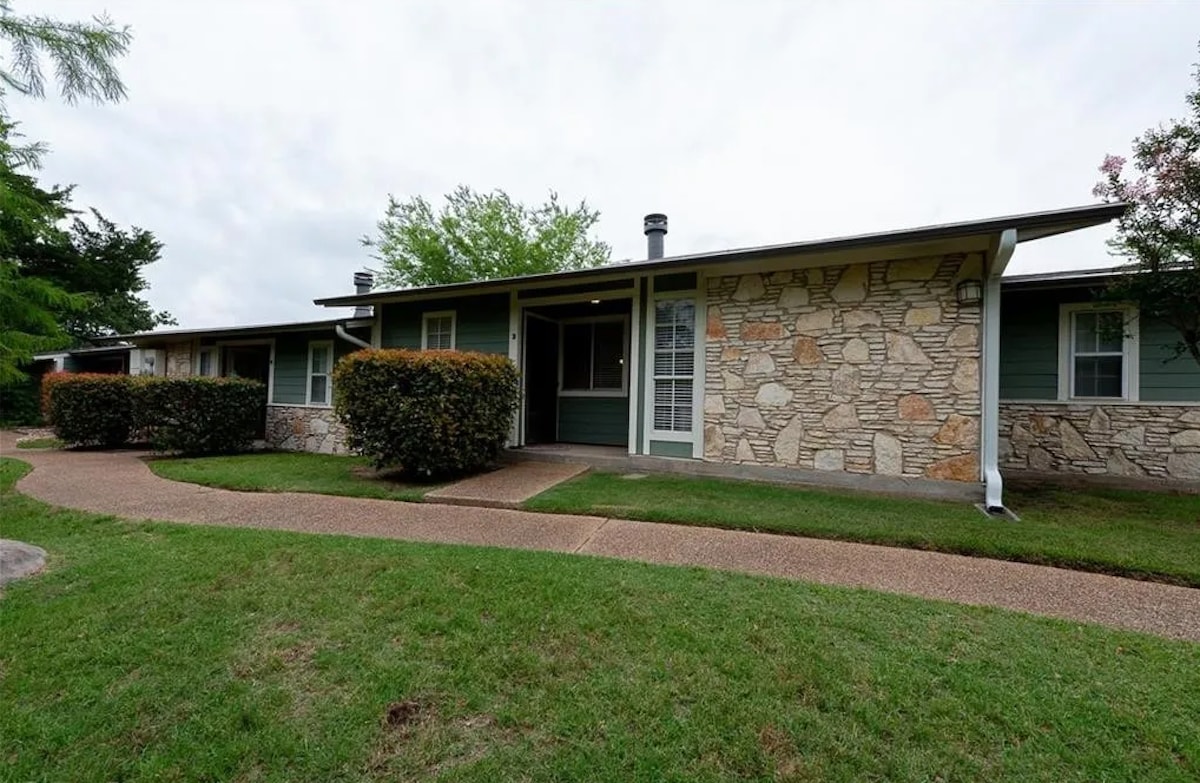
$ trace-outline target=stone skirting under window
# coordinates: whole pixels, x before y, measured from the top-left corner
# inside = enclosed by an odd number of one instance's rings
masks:
[[[345,443],[345,429],[331,408],[324,408],[268,405],[265,442],[271,448],[289,451],[304,451],[331,454],[347,454]]]
[[[704,409],[704,457],[710,461],[847,473],[971,482],[979,482],[980,352],[980,307],[959,307],[954,291],[959,280],[982,277],[982,255],[962,254],[710,278],[707,282],[707,328]]]
[[[1108,404],[1075,404],[1001,401],[1000,406],[1000,468],[1047,474],[1081,474],[1165,480],[1200,481],[1200,405]]]

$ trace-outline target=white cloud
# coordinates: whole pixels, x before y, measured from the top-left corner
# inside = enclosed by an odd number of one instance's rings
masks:
[[[167,244],[163,261],[150,271],[153,301],[191,327],[319,317],[310,299],[349,291],[352,271],[373,263],[357,241],[381,215],[388,192],[437,198],[460,182],[536,201],[553,188],[569,201],[585,198],[604,213],[599,231],[618,257],[642,257],[641,215],[664,210],[672,219],[667,251],[680,253],[887,229],[1087,203],[1102,155],[1127,149],[1132,136],[1182,110],[1200,25],[1200,7],[1183,4],[734,3],[374,2],[331,3],[107,0],[110,16],[135,28],[133,52],[121,65],[131,99],[116,106],[67,108],[56,101],[10,103],[30,137],[50,142],[47,180],[78,183],[77,199],[118,221],[150,228]],[[1020,247],[1013,271],[1096,266],[1107,263],[1103,228]],[[85,17],[101,9],[89,0],[44,0],[37,10],[60,18]]]

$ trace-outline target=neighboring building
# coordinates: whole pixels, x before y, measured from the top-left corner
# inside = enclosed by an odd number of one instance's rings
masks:
[[[1136,307],[1097,300],[1097,293],[1113,275],[1112,270],[1020,276],[1004,279],[1001,322],[1000,369],[1001,468],[1008,470],[1048,473],[1086,474],[1176,480],[1200,480],[1200,367],[1189,354],[1175,355],[1180,335],[1166,324],[1140,317]]]
[[[1200,482],[1200,393],[1182,363],[1166,371],[1144,369],[1138,395],[1121,405],[1057,401],[1057,375],[1047,388],[1044,367],[1023,375],[1021,351],[1051,356],[1051,375],[1057,366],[1055,332],[1035,334],[1032,309],[1008,310],[1015,297],[1053,296],[1024,277],[1005,282],[1005,309],[1000,308],[1001,277],[1018,243],[1103,224],[1120,215],[1123,206],[1110,204],[842,238],[663,258],[664,215],[646,216],[649,259],[578,271],[395,291],[368,292],[368,281],[356,278],[357,294],[317,300],[324,307],[358,307],[353,319],[223,330],[162,332],[127,336],[141,350],[160,350],[167,373],[247,374],[267,381],[270,397],[266,435],[271,446],[327,451],[341,449],[340,428],[331,415],[330,362],[365,342],[376,347],[473,350],[506,355],[521,369],[522,393],[511,440],[515,448],[562,443],[615,447],[638,460],[690,460],[706,470],[763,477],[977,497],[983,485],[987,506],[1002,506],[1000,468],[1132,474],[1124,458],[1150,476]],[[1174,415],[1168,431],[1146,420],[1143,450],[1115,452],[1102,442],[1103,428],[1135,439],[1130,417],[1164,417]],[[1106,392],[1110,359],[1101,359],[1088,379]],[[1087,405],[1085,425],[1055,423],[1075,416]],[[1149,369],[1152,347],[1141,350],[1142,366]]]

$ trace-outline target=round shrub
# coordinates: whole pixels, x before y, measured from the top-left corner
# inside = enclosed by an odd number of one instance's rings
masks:
[[[136,421],[135,407],[130,376],[86,373],[50,373],[42,379],[42,391],[45,415],[59,439],[76,446],[96,446],[115,447],[127,443]]]
[[[347,429],[347,445],[370,457],[377,467],[398,467],[411,477],[432,480],[478,472],[499,457],[511,428],[518,401],[518,371],[507,357],[473,352],[380,349],[359,351],[342,359],[334,369],[335,409]]]
[[[249,379],[197,377],[164,378],[160,377],[140,377],[133,379],[137,429],[141,431],[155,449],[189,455],[228,453],[247,450],[254,442],[266,402],[266,389],[263,384]]]

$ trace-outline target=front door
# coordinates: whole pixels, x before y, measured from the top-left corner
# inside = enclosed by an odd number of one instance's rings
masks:
[[[558,369],[559,359],[559,326],[557,322],[527,313],[525,319],[524,381],[525,386],[526,422],[525,442],[530,445],[555,442],[557,438]]]
[[[256,344],[252,345],[224,345],[221,365],[222,375],[228,377],[245,378],[258,381],[267,389],[269,385],[271,367],[270,362],[271,349],[269,344]],[[266,409],[264,405],[255,437],[262,439],[266,435]]]

